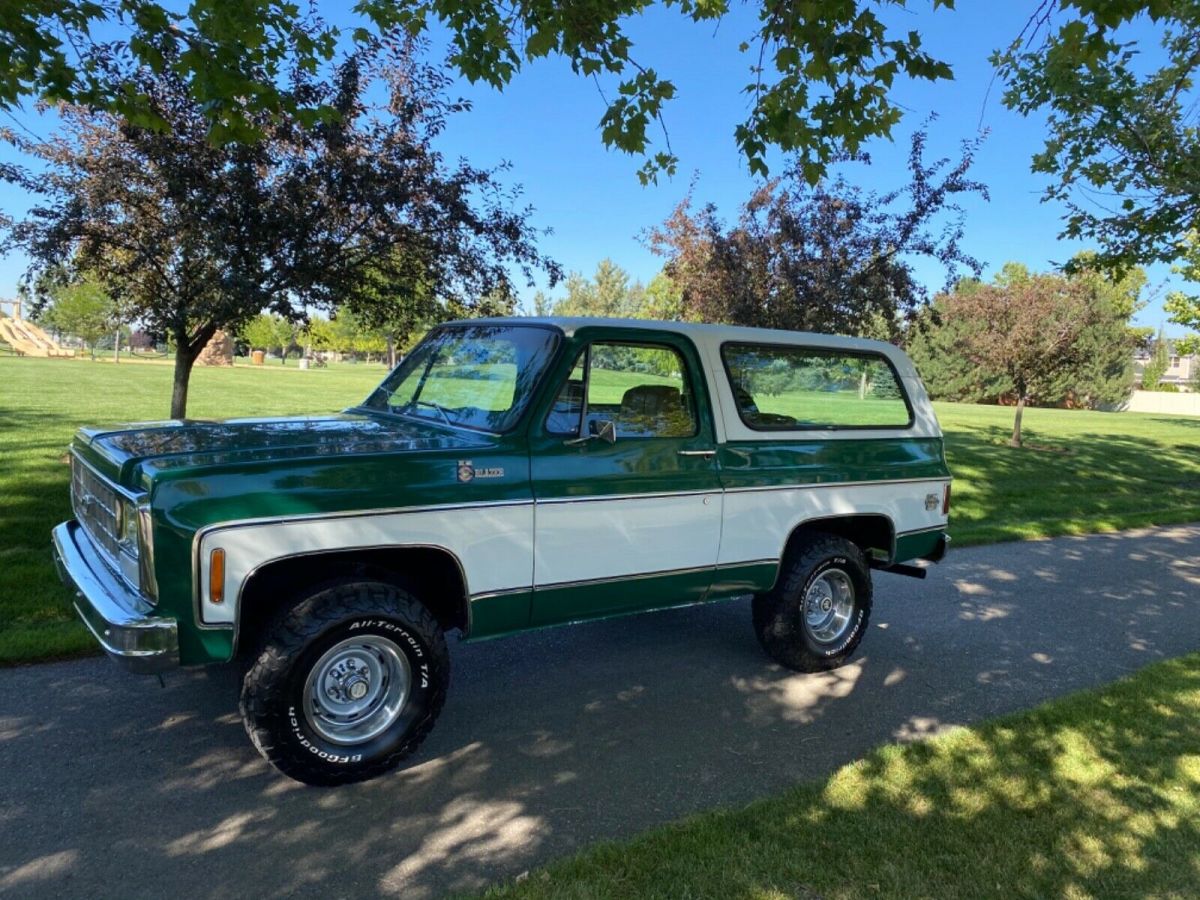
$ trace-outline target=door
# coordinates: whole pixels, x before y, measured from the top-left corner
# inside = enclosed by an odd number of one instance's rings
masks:
[[[697,354],[691,342],[680,336],[652,329],[582,329],[576,357],[553,391],[553,402],[531,433],[531,470],[535,499],[533,624],[546,624],[701,601],[712,582],[721,533],[722,497],[717,475],[711,406]]]

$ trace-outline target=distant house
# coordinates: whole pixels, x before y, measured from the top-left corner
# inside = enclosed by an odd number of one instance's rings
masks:
[[[1176,385],[1182,391],[1195,390],[1197,379],[1200,379],[1200,354],[1181,355],[1177,349],[1177,341],[1166,339],[1170,365],[1161,379],[1161,383]],[[1143,371],[1153,352],[1152,347],[1136,350],[1134,357],[1134,374],[1136,387],[1141,388]]]

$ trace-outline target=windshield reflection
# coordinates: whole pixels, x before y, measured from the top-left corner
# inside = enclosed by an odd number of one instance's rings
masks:
[[[519,419],[540,376],[552,356],[559,337],[553,330],[534,326],[492,325],[457,325],[436,329],[410,353],[363,404],[363,408],[497,434],[510,430]]]

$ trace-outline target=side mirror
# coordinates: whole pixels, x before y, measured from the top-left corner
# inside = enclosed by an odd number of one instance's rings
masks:
[[[592,420],[590,426],[593,435],[602,441],[610,445],[615,443],[617,438],[615,423],[611,420]]]
[[[588,435],[566,440],[565,444],[571,446],[583,445],[593,440],[598,439],[608,444],[615,444],[617,437],[615,423],[611,420],[590,420]]]

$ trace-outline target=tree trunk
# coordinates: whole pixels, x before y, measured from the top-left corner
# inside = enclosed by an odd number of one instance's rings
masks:
[[[389,370],[395,368],[396,362],[396,353],[395,346],[392,335],[389,333],[387,336],[387,341],[386,345],[387,351],[387,366]]]
[[[1009,443],[1013,448],[1020,448],[1022,445],[1022,437],[1021,432],[1023,412],[1026,404],[1026,399],[1024,395],[1020,395],[1018,399],[1016,407],[1012,436]]]
[[[114,345],[114,363],[119,363],[120,341],[120,329],[118,328],[115,334]]]
[[[177,341],[174,370],[170,417],[174,419],[185,419],[190,376],[195,358],[188,347],[186,339],[182,341]]]

